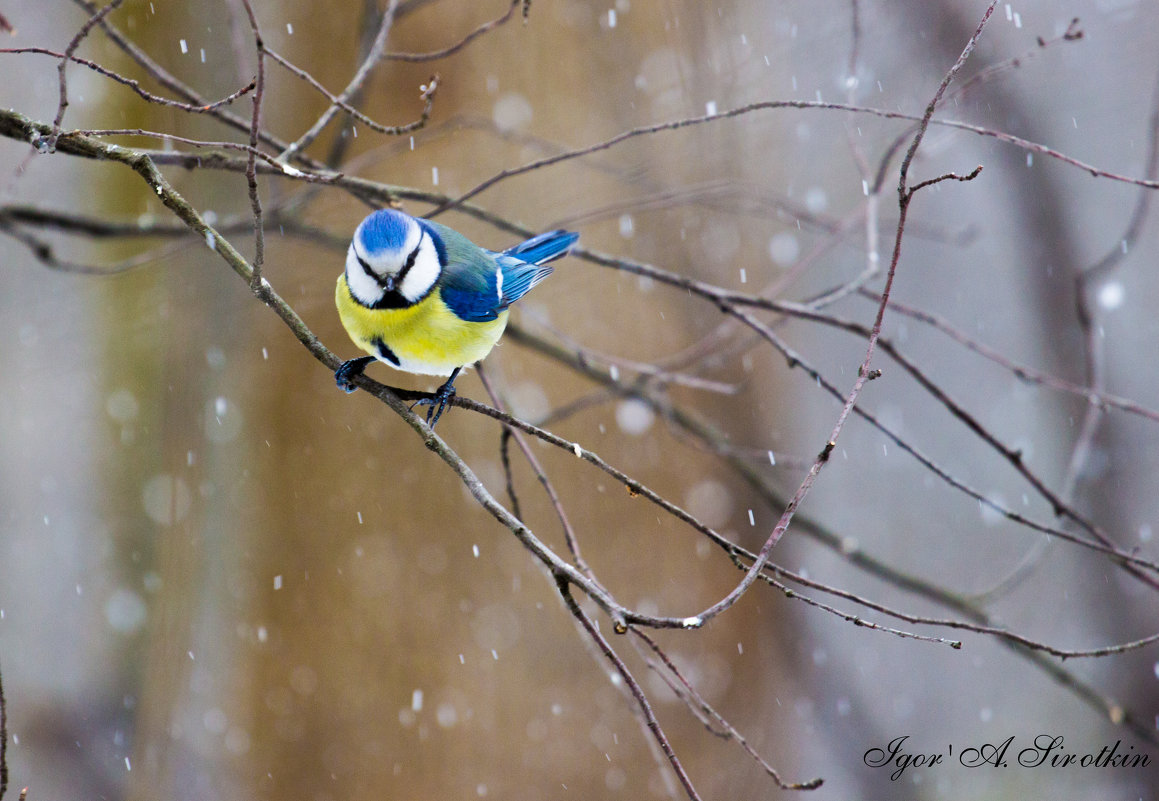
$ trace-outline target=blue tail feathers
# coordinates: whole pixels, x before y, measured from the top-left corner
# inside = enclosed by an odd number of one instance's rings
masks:
[[[578,239],[580,234],[559,229],[535,236],[503,252],[504,256],[512,256],[532,264],[542,264],[561,257],[565,254]]]
[[[496,259],[501,269],[503,278],[502,293],[504,307],[516,301],[553,271],[546,263],[564,256],[578,238],[579,234],[560,229],[544,233],[529,239],[497,255]]]

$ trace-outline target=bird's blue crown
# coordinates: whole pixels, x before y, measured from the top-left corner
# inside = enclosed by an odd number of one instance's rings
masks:
[[[409,216],[390,209],[382,209],[371,214],[363,221],[358,230],[362,245],[369,256],[378,253],[403,250],[406,246],[408,238],[414,222]]]

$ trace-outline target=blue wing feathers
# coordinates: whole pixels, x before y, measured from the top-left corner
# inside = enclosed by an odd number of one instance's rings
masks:
[[[448,282],[440,289],[442,299],[455,315],[461,319],[471,322],[485,322],[493,320],[506,308],[506,303],[501,303],[494,279],[494,272],[486,276],[488,286],[483,286],[482,283]]]
[[[441,297],[455,315],[468,322],[484,322],[493,320],[554,270],[544,263],[563,256],[578,238],[578,234],[557,229],[532,238],[500,253],[476,249],[472,252],[456,241],[449,243],[450,258],[440,280]],[[499,272],[502,276],[501,288],[496,279]]]

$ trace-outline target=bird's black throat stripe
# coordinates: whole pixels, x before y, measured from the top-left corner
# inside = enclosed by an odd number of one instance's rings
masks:
[[[397,367],[401,364],[397,355],[385,343],[382,339],[376,337],[371,340],[372,345],[382,359]]]

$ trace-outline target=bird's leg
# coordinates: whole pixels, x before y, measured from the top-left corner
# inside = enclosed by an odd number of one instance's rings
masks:
[[[367,366],[376,359],[372,356],[365,356],[345,361],[335,372],[336,383],[339,388],[348,393],[352,393],[357,388],[352,380],[362,374]]]
[[[448,379],[437,389],[432,397],[420,399],[411,408],[422,405],[426,405],[431,407],[427,415],[427,423],[432,429],[437,422],[455,394],[454,382],[463,367],[456,367]]]

